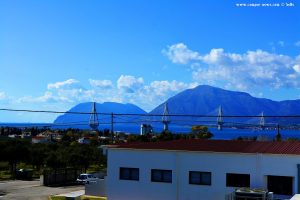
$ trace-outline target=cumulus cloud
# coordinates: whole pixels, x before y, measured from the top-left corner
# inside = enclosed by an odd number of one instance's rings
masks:
[[[122,75],[116,80],[116,84],[110,80],[97,80],[89,79],[89,87],[86,89],[80,86],[80,82],[73,79],[69,79],[64,81],[48,84],[48,88],[41,96],[22,96],[13,102],[19,105],[30,105],[30,104],[47,106],[47,108],[56,107],[68,108],[82,102],[91,101],[95,101],[100,103],[109,101],[123,103],[133,103],[148,111],[152,110],[153,108],[162,103],[172,96],[186,89],[191,88],[196,86],[196,83],[186,83],[174,80],[170,81],[164,80],[156,80],[149,83],[145,83],[143,78],[129,75]],[[0,97],[1,99],[1,92]]]
[[[89,82],[92,87],[96,87],[106,89],[112,88],[113,85],[111,80],[97,80],[89,79]]]
[[[168,96],[169,93],[174,93],[189,88],[194,86],[183,82],[179,82],[175,80],[171,81],[155,81],[151,82],[149,86],[146,86],[146,89],[148,89],[154,93],[158,96]]]
[[[48,91],[46,91],[43,95],[35,97],[31,96],[24,96],[17,99],[16,100],[15,102],[18,103],[22,103],[20,104],[27,103],[56,103],[65,102],[69,103],[71,102],[68,98],[61,96],[57,95],[53,95],[53,93]]]
[[[54,83],[50,83],[47,85],[47,89],[42,96],[24,96],[16,99],[15,102],[18,103],[46,103],[50,104],[55,103],[79,103],[85,101],[89,101],[94,98],[93,97],[95,91],[93,90],[86,89],[81,86],[77,80],[73,79],[69,79],[64,81]]]
[[[80,81],[78,81],[74,79],[68,79],[68,80],[60,82],[53,83],[49,83],[47,87],[49,89],[58,89],[62,88],[67,87],[67,88],[72,86],[79,82]]]
[[[3,100],[7,98],[6,94],[4,93],[6,92],[0,92],[0,100]]]
[[[185,48],[184,52],[193,52],[193,54],[198,56],[189,57],[188,62],[174,62],[180,64],[185,64],[189,63],[192,70],[192,78],[199,83],[212,84],[219,86],[227,87],[229,89],[233,89],[247,90],[254,87],[267,86],[274,88],[288,87],[293,87],[300,88],[300,76],[299,72],[300,56],[295,58],[285,55],[271,53],[262,50],[248,51],[245,53],[240,54],[227,52],[222,48],[212,49],[209,53],[202,55],[194,51],[189,50],[187,46],[181,43],[170,46],[167,52],[172,52],[173,50],[171,47],[182,46]],[[165,54],[173,63],[175,59]],[[183,53],[182,57],[185,57],[185,53]],[[176,56],[180,58],[181,56],[177,54]]]
[[[121,94],[122,98],[121,102],[125,102],[128,101],[128,102],[133,103],[140,106],[144,109],[148,111],[152,110],[153,108],[167,100],[169,98],[182,91],[186,89],[191,88],[196,86],[195,83],[187,83],[181,82],[174,80],[170,81],[164,80],[160,80],[162,81],[153,81],[148,84],[144,84],[139,90],[137,90],[133,93],[123,93]]]
[[[297,64],[293,66],[293,69],[296,71],[294,72],[300,73],[300,64]]]
[[[191,50],[184,44],[183,43],[179,43],[170,46],[166,49],[162,50],[162,53],[168,57],[173,63],[182,64],[186,64],[192,61],[200,59],[200,57],[199,53]]]
[[[122,90],[128,93],[133,93],[143,87],[144,81],[142,77],[137,78],[133,76],[127,75],[121,75],[119,79],[117,81],[117,85],[118,89]]]

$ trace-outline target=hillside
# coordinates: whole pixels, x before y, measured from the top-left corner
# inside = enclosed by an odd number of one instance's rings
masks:
[[[110,102],[105,102],[101,104],[99,103],[96,104],[96,109],[98,113],[108,113],[129,114],[145,114],[146,112],[137,106],[136,106],[132,104],[125,104]],[[88,124],[90,116],[89,114],[73,114],[68,113],[58,116],[54,122],[56,124],[63,125],[65,124],[66,126],[76,128],[76,127],[81,128],[88,128],[87,124]],[[92,111],[92,102],[88,102],[86,103],[82,103],[75,106],[68,111],[70,112],[83,112],[88,113]],[[109,115],[98,115],[99,123],[105,125],[102,125],[102,128],[106,128],[110,127],[108,125],[111,121],[111,116]],[[123,121],[119,119],[118,119],[118,121]]]
[[[273,101],[268,99],[262,98],[258,98],[254,97],[247,93],[243,92],[230,91],[205,85],[201,85],[195,88],[186,90],[172,97],[167,100],[170,115],[171,114],[194,115],[218,115],[218,108],[222,106],[224,116],[225,115],[238,115],[249,116],[253,115],[257,116],[264,112],[264,115],[300,115],[300,100]],[[161,104],[150,112],[150,114],[161,114],[163,111],[164,104]],[[275,121],[273,119],[268,121]]]

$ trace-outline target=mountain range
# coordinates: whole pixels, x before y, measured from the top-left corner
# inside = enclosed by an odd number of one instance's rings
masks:
[[[274,101],[269,99],[263,98],[258,98],[254,97],[249,94],[244,92],[230,91],[206,85],[201,85],[192,89],[188,89],[170,98],[166,101],[168,104],[170,114],[180,114],[203,115],[217,115],[219,106],[222,106],[223,113],[226,115],[243,115],[247,116],[260,115],[263,111],[265,115],[300,115],[300,100],[296,100]],[[163,109],[164,103],[154,109],[149,113],[154,114],[162,113]]]
[[[81,103],[75,106],[68,111],[71,113],[66,113],[57,117],[53,123],[57,125],[57,128],[65,128],[69,127],[86,129],[90,127],[88,125],[90,118],[90,114],[76,114],[71,112],[88,113],[92,112],[93,102],[87,102],[85,103]],[[112,102],[105,102],[101,104],[96,102],[96,110],[98,114],[98,118],[101,128],[101,129],[106,128],[110,128],[111,118],[111,113],[124,114],[148,114],[144,110],[135,105],[127,103],[128,104],[124,104]],[[117,124],[115,128],[117,129],[124,128],[124,125],[126,130],[137,132],[139,128],[130,126],[130,123],[126,122],[134,120],[134,116],[132,117],[114,116],[114,119],[119,122],[123,122],[122,123],[120,128],[120,124]],[[104,114],[101,113],[106,113]]]
[[[169,114],[174,115],[218,115],[218,108],[222,106],[223,115],[256,116],[261,115],[262,111],[265,116],[277,116],[300,115],[300,100],[295,100],[275,101],[264,98],[256,98],[245,92],[230,91],[206,85],[201,85],[192,89],[188,89],[168,99],[167,101],[153,109],[149,114],[163,114],[164,106],[166,102],[168,106]],[[102,113],[135,114],[146,114],[146,112],[137,106],[130,104],[125,104],[109,102],[106,102],[102,104],[96,104],[97,112]],[[124,124],[132,122],[132,125],[139,127],[140,121],[159,121],[161,117],[152,117],[148,118],[136,116],[116,116],[115,120],[123,123]],[[55,123],[88,122],[90,115],[65,114],[58,117],[54,122]],[[92,102],[78,104],[68,111],[72,112],[91,112]],[[268,118],[265,122],[274,123],[278,122],[285,123],[289,122],[296,123],[300,123],[294,118],[283,118],[285,119]],[[99,121],[109,124],[111,119],[110,116],[103,116],[99,115]],[[237,120],[240,122],[249,122],[254,123],[259,122],[259,119],[253,119],[246,118]],[[173,121],[178,121],[191,120],[191,118],[177,117],[176,120],[173,116]],[[216,119],[206,119],[201,120],[216,121]],[[236,118],[230,120],[236,120]]]

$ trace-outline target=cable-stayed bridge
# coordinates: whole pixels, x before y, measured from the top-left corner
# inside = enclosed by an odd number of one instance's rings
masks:
[[[104,125],[109,125],[112,130],[115,125],[139,126],[144,123],[151,124],[156,127],[161,127],[161,130],[169,130],[169,125],[186,127],[190,127],[194,125],[200,125],[217,128],[221,131],[223,128],[242,129],[277,129],[280,125],[280,129],[295,130],[300,130],[300,115],[286,116],[271,116],[265,115],[263,111],[254,116],[234,115],[226,115],[223,110],[222,106],[220,106],[213,111],[208,115],[175,114],[169,114],[173,112],[170,111],[167,104],[165,104],[163,112],[159,114],[137,114],[115,113],[102,113],[96,110],[95,102],[92,105],[91,112],[69,112],[49,111],[27,110],[0,109],[0,111],[19,112],[38,112],[46,114],[63,114],[68,113],[82,115],[86,115],[88,119],[80,121],[71,121],[64,123],[31,123],[30,126],[55,128],[66,127],[75,127],[86,126],[95,130]],[[29,126],[24,124],[24,128]],[[5,125],[8,126],[7,122]]]

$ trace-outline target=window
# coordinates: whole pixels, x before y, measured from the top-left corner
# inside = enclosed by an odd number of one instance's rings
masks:
[[[159,182],[172,183],[172,170],[166,170],[152,169],[151,172],[151,181],[154,182]]]
[[[189,174],[189,184],[204,185],[211,185],[211,172],[204,172],[194,171],[190,171]]]
[[[293,177],[283,176],[267,176],[267,184],[268,190],[274,193],[274,194],[285,195],[292,195],[293,193]]]
[[[127,168],[121,167],[120,170],[120,180],[133,180],[138,181],[139,179],[139,169],[137,168]]]
[[[226,176],[226,186],[229,187],[250,187],[250,174],[241,174],[227,173]]]

